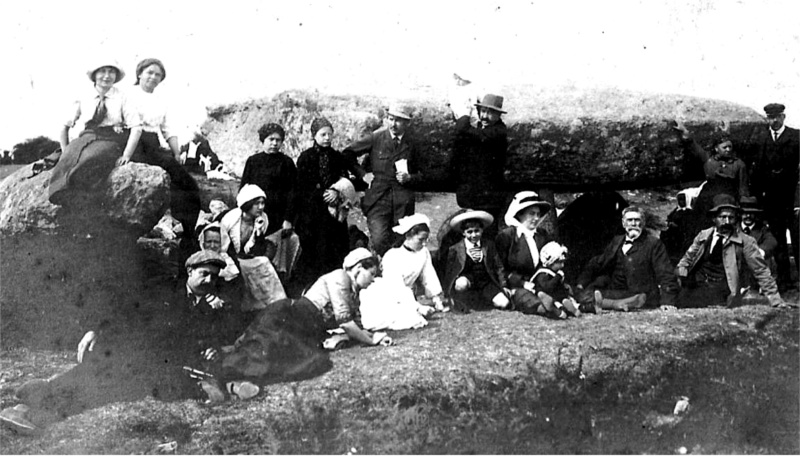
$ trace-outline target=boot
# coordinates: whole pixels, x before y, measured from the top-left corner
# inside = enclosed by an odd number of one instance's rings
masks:
[[[602,309],[616,310],[626,312],[627,312],[631,309],[636,309],[641,308],[645,303],[647,294],[641,293],[628,298],[620,299],[614,299],[602,298]]]

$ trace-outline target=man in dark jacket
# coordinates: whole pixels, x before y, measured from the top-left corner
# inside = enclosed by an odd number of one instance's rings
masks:
[[[479,121],[476,127],[471,126],[469,115],[463,115],[456,120],[456,132],[453,161],[451,169],[457,181],[456,196],[458,205],[463,208],[472,208],[488,212],[498,221],[504,206],[503,180],[507,148],[507,128],[500,116],[507,112],[502,110],[504,100],[502,96],[487,94],[480,103],[476,103]]]
[[[776,271],[776,265],[774,257],[775,249],[777,245],[777,241],[771,232],[768,225],[764,223],[761,210],[755,197],[742,197],[740,201],[741,213],[741,223],[740,228],[741,232],[754,238],[762,255],[764,258],[774,279]],[[758,283],[754,276],[747,269],[746,276],[742,281],[742,286],[749,286],[751,290],[756,292],[760,289]]]
[[[367,171],[371,171],[374,177],[361,202],[363,212],[366,216],[373,249],[381,256],[392,246],[394,239],[391,229],[401,218],[415,214],[415,196],[412,186],[422,180],[422,173],[418,166],[418,150],[416,144],[407,131],[412,119],[412,109],[406,106],[393,106],[388,111],[388,127],[379,129],[356,141],[343,150],[344,156],[354,163],[361,155],[369,154],[365,166]]]
[[[796,217],[794,213],[794,197],[798,183],[800,160],[800,131],[785,126],[785,105],[773,103],[764,107],[769,128],[760,130],[756,139],[759,145],[754,161],[751,177],[752,194],[757,197],[764,211],[765,218],[777,240],[775,252],[779,288],[783,290],[797,287],[791,278],[791,267],[789,259],[789,252],[786,240],[786,232],[793,224]],[[790,230],[794,254],[796,263],[800,264],[800,234],[795,230]]]
[[[627,234],[615,236],[602,253],[589,261],[578,280],[578,288],[601,290],[603,299],[602,306],[607,309],[622,310],[639,306],[655,307],[659,306],[663,309],[673,308],[679,287],[665,247],[659,239],[647,233],[644,227],[644,212],[636,206],[629,206],[622,211],[622,223]],[[635,297],[641,294],[647,295],[643,302]],[[620,305],[608,305],[610,301],[619,301]]]

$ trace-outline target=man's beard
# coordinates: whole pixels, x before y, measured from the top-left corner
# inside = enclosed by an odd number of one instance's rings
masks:
[[[628,238],[633,240],[638,238],[641,234],[642,230],[637,228],[630,228],[626,230],[626,234]]]
[[[734,228],[732,224],[727,224],[727,223],[721,225],[717,227],[717,231],[718,231],[725,234],[730,234],[733,232]]]

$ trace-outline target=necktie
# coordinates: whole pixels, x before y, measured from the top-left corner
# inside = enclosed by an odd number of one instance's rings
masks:
[[[744,233],[748,235],[750,235],[752,230],[751,229],[750,227],[745,227],[744,229]]]
[[[777,131],[773,131],[773,138],[774,142],[777,142],[778,140],[778,133]]]
[[[86,128],[96,127],[106,118],[107,110],[105,104],[105,95],[100,93],[98,103],[94,113],[92,117],[86,124]]]
[[[623,254],[627,254],[628,250],[629,251],[633,244],[634,240],[626,238],[623,244],[622,249]]]
[[[400,137],[396,137],[398,136],[394,137],[394,144],[396,148],[399,148],[401,140]]]
[[[480,247],[476,244],[474,245],[468,249],[468,253],[471,258],[474,262],[478,263],[482,261],[482,251]]]

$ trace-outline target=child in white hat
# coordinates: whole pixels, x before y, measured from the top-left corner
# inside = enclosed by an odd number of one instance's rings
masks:
[[[571,288],[564,281],[564,269],[566,258],[567,248],[556,242],[549,242],[542,249],[540,253],[541,264],[531,280],[534,284],[537,294],[542,301],[542,313],[548,316],[565,320],[568,316],[581,317],[578,303],[571,296]]]

